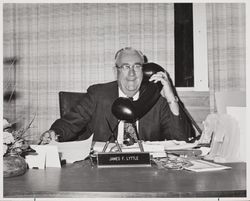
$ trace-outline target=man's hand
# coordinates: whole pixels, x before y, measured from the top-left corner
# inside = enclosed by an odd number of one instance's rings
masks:
[[[58,138],[56,134],[53,130],[50,130],[46,131],[41,135],[39,144],[46,145],[44,144],[48,144],[52,141],[58,141]]]
[[[170,102],[174,100],[175,98],[174,93],[173,93],[171,85],[166,73],[164,72],[157,72],[157,73],[151,76],[149,80],[150,81],[154,81],[152,82],[156,83],[160,81],[163,86],[163,89],[161,91],[161,95],[169,101],[167,102]]]
[[[166,99],[169,104],[171,110],[175,115],[179,115],[179,107],[175,96],[172,89],[171,85],[170,80],[169,80],[166,72],[157,72],[157,73],[151,76],[149,80],[150,81],[155,82],[153,83],[162,82],[160,83],[164,86],[163,87],[161,91],[161,95]]]

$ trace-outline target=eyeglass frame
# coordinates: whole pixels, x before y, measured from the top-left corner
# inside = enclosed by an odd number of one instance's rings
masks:
[[[144,64],[138,63],[136,63],[132,65],[128,64],[123,64],[120,66],[119,67],[116,63],[116,68],[120,69],[124,71],[128,71],[132,69],[136,72],[138,72],[142,69],[143,65]],[[136,65],[139,66],[135,68]]]

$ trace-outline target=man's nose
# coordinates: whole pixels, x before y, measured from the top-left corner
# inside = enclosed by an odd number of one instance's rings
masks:
[[[129,70],[129,75],[132,76],[136,75],[134,68],[135,67],[130,67]]]

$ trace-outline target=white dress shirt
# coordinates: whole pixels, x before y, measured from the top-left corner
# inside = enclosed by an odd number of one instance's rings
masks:
[[[118,133],[117,140],[119,144],[122,144],[123,143],[124,129],[124,121],[121,121],[118,126]],[[127,97],[121,90],[119,87],[118,96],[121,97]],[[139,97],[139,91],[133,96],[133,100],[137,100]],[[139,127],[139,123],[140,122],[136,121],[137,128],[139,128],[138,125]]]

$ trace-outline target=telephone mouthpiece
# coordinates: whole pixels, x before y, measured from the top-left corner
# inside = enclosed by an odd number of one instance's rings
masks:
[[[112,106],[112,112],[117,119],[126,121],[131,123],[136,121],[136,115],[134,111],[135,111],[135,109],[133,105],[132,100],[131,100],[128,98],[122,97],[118,97],[114,102]]]

